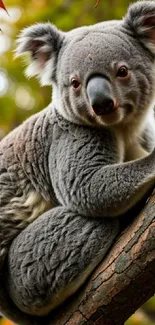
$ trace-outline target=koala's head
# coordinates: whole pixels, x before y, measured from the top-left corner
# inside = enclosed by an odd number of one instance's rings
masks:
[[[21,33],[17,50],[17,55],[21,55],[24,52],[29,52],[31,61],[26,71],[29,77],[36,75],[40,80],[42,85],[47,85],[51,84],[53,87],[53,101],[56,108],[66,119],[76,123],[103,126],[104,125],[115,125],[138,119],[143,118],[154,101],[155,91],[155,1],[140,1],[130,6],[126,15],[123,20],[106,22],[100,23],[93,26],[78,28],[66,33],[58,30],[56,27],[50,24],[38,24],[31,27],[27,28]]]

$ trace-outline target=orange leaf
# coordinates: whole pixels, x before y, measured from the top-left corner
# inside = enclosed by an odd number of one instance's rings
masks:
[[[1,323],[1,325],[15,325],[13,323],[6,319],[3,319]]]
[[[2,0],[0,0],[0,8],[1,8],[7,12],[7,14],[8,14],[7,10]]]

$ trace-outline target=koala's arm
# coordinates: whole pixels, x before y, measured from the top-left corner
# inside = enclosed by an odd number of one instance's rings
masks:
[[[91,209],[93,210],[93,206],[95,206],[95,214],[98,213],[105,216],[117,216],[122,214],[135,205],[146,193],[153,184],[155,180],[154,163],[152,158],[153,154],[148,157],[132,162],[103,167],[96,172],[92,176],[90,180],[89,186],[86,186],[85,193],[86,196],[90,196],[90,200],[89,204]]]
[[[118,216],[124,213],[130,208],[134,206],[147,192],[153,185],[155,181],[155,151],[143,158],[135,161],[123,163],[119,161],[119,154],[115,140],[108,132],[103,131],[94,131],[90,130],[82,133],[82,128],[79,128],[74,136],[68,133],[68,138],[60,139],[60,148],[57,152],[55,158],[56,162],[59,158],[59,163],[55,162],[58,167],[57,171],[53,173],[53,161],[51,165],[50,171],[54,186],[54,190],[60,203],[67,206],[83,215],[99,216],[104,217]],[[60,150],[61,152],[61,162],[60,159]],[[61,184],[58,180],[61,179]]]

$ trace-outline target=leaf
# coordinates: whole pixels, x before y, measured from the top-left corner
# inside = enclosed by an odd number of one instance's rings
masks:
[[[16,325],[14,324],[8,320],[7,319],[3,319],[1,323],[1,325]]]
[[[2,0],[0,0],[0,8],[6,11],[8,15],[8,12]]]

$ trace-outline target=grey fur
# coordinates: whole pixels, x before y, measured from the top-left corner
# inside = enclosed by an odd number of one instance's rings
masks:
[[[22,32],[18,43],[17,56],[29,51],[31,63],[27,71],[28,76],[36,75],[43,84],[53,84],[53,103],[48,108],[33,116],[12,132],[0,142],[0,259],[1,263],[0,300],[0,310],[3,315],[20,324],[48,324],[48,315],[41,318],[33,315],[44,315],[61,303],[77,290],[100,261],[103,259],[119,232],[119,216],[135,205],[155,183],[155,157],[154,140],[155,128],[153,116],[153,109],[155,98],[155,75],[154,71],[155,61],[155,5],[154,1],[142,1],[130,7],[124,19],[120,21],[105,22],[89,27],[83,27],[66,33],[59,31],[51,24],[40,24],[30,27]],[[113,99],[115,111],[110,114],[97,115],[93,111],[90,98],[92,93],[89,82],[97,76],[94,82],[101,80],[108,86],[108,96]],[[126,78],[120,78],[117,73],[120,66],[127,66],[129,73]],[[96,86],[92,96],[103,96],[102,92]],[[73,89],[72,78],[79,80],[79,87]],[[5,271],[8,277],[3,281]]]

